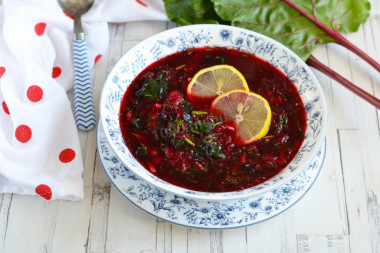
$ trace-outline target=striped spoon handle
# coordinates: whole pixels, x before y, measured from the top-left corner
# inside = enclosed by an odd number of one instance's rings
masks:
[[[73,45],[73,54],[74,76],[74,98],[75,118],[76,124],[79,129],[83,131],[89,131],[94,127],[96,122],[95,111],[92,89],[89,66],[88,62],[87,49],[86,45],[85,40],[74,40]]]

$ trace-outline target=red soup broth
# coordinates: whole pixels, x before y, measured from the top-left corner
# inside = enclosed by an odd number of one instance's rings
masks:
[[[124,95],[120,110],[120,126],[125,143],[137,160],[149,171],[163,180],[188,189],[207,192],[225,192],[245,189],[259,184],[276,175],[290,163],[298,151],[304,138],[306,127],[306,112],[299,94],[294,84],[281,72],[267,62],[249,53],[223,48],[196,48],[170,55],[148,66],[132,82]],[[199,100],[187,97],[187,87],[193,76],[201,69],[220,64],[232,65],[243,74],[247,81],[250,91],[261,95],[268,101],[272,112],[271,124],[268,133],[261,139],[247,145],[237,145],[234,141],[235,128],[233,123],[224,121],[221,116],[210,113],[211,101]]]

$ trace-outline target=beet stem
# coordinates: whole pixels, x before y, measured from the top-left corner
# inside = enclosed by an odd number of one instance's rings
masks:
[[[374,106],[378,109],[380,109],[380,100],[369,93],[358,87],[354,84],[342,76],[319,61],[313,56],[311,55],[306,62],[308,65],[316,69],[330,77],[340,83],[345,87],[368,102]]]
[[[314,23],[323,30],[330,36],[335,39],[338,43],[353,52],[371,65],[379,72],[380,72],[380,64],[373,59],[357,47],[350,42],[344,37],[341,34],[327,26],[320,21],[315,17],[314,17],[289,0],[282,0],[302,14],[304,16]]]

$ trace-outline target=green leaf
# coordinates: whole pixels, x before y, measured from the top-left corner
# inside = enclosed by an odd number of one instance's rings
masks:
[[[164,0],[164,2],[168,18],[176,23],[181,25],[185,25],[205,23],[213,24],[224,23],[215,12],[212,2],[209,0]]]
[[[139,97],[143,97],[151,99],[155,99],[159,98],[159,99],[163,98],[166,93],[168,89],[169,84],[166,78],[166,76],[164,72],[162,70],[162,72],[158,74],[157,78],[155,80],[151,79],[148,79],[144,80],[142,87],[134,94]]]
[[[135,96],[143,97],[147,98],[154,99],[159,97],[160,85],[159,83],[154,80],[150,79],[145,82],[144,83],[140,89],[135,93],[137,95]]]
[[[197,0],[165,0],[165,5],[168,17],[179,24],[184,25],[199,23],[203,23],[212,16],[212,20],[218,20],[231,25],[245,28],[268,36],[276,40],[290,48],[304,60],[308,59],[317,44],[336,42],[334,38],[321,29],[313,22],[302,15],[292,7],[282,0],[205,0],[201,1]],[[370,14],[370,3],[366,0],[291,0],[297,5],[330,28],[340,33],[347,33],[357,31],[360,25],[365,23]],[[211,10],[212,6],[211,2],[215,3],[213,7],[218,17],[216,18]]]
[[[232,25],[249,29],[271,37],[290,48],[304,60],[308,58],[317,44],[335,42],[335,39],[327,34],[314,23],[302,15],[282,0],[213,0],[215,9],[217,13],[222,19],[230,21]],[[353,32],[357,31],[360,25],[365,22],[369,16],[370,5],[367,0],[312,0],[308,1],[302,0],[292,0],[292,2],[332,29],[339,32]]]
[[[225,156],[221,151],[221,146],[215,145],[211,145],[209,151],[210,156],[214,158],[225,158]]]
[[[142,120],[139,118],[133,118],[131,121],[131,122],[133,129],[137,130],[141,128],[140,121]]]
[[[204,133],[210,133],[214,128],[214,124],[212,122],[204,121],[195,121],[191,127],[192,129],[193,130]]]

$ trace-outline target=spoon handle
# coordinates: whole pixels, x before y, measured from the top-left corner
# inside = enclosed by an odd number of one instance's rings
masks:
[[[73,45],[73,54],[74,76],[74,100],[75,116],[76,124],[79,129],[83,131],[88,131],[92,129],[95,125],[96,120],[94,102],[91,82],[90,71],[88,63],[87,47],[86,46],[85,40],[74,40]]]

